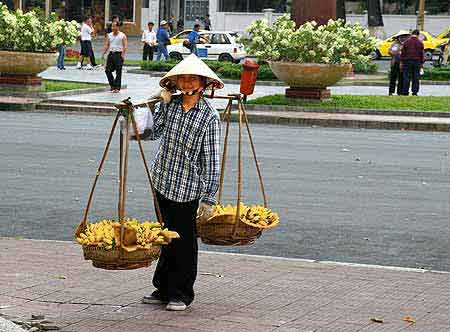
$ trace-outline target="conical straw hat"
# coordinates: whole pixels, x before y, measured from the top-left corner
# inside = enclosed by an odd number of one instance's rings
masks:
[[[401,30],[392,37],[395,38],[396,38],[400,36],[409,35],[412,33],[407,30]]]
[[[216,89],[220,89],[224,87],[224,84],[220,78],[201,60],[194,54],[189,55],[189,56],[174,67],[160,80],[160,86],[167,89],[171,90],[176,88],[176,81],[178,75],[197,75],[202,76],[206,78],[208,87],[213,87]]]

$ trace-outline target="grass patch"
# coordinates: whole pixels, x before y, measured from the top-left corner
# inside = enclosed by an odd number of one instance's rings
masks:
[[[330,100],[320,102],[314,101],[298,101],[286,99],[284,95],[270,95],[250,100],[248,104],[267,105],[278,105],[299,106],[317,108],[331,108],[370,109],[408,111],[431,111],[450,112],[450,97],[428,96],[420,96],[416,97],[410,96],[381,96],[359,95],[333,95]]]
[[[73,90],[99,87],[106,86],[102,84],[90,83],[70,82],[66,81],[48,80],[43,80],[41,93],[42,92],[55,92]]]

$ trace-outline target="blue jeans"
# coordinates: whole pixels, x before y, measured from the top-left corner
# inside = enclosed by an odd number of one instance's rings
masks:
[[[59,45],[58,48],[59,55],[57,61],[57,68],[62,69],[64,68],[64,62],[65,50],[65,46],[63,45]]]
[[[415,95],[419,92],[420,84],[420,73],[421,63],[416,60],[405,60],[403,67],[403,95],[408,95],[409,93],[410,85],[412,85],[411,89],[413,94]]]
[[[162,44],[159,41],[157,49],[157,61],[159,61],[161,57],[161,55],[164,55],[166,61],[169,57],[168,55],[167,46]]]

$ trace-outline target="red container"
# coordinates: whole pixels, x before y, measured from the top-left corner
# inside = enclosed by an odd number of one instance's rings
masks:
[[[257,74],[259,67],[255,60],[251,59],[246,59],[243,63],[242,65],[243,69],[241,74],[240,93],[246,96],[253,94],[255,85],[256,84]]]

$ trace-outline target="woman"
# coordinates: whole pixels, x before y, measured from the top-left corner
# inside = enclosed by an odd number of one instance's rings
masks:
[[[211,212],[211,206],[216,203],[215,196],[219,186],[220,158],[220,119],[218,113],[203,96],[205,89],[212,86],[219,89],[223,87],[223,83],[211,69],[194,55],[190,55],[165,75],[159,84],[168,91],[180,90],[181,94],[173,96],[168,103],[161,102],[155,113],[151,130],[144,133],[144,137],[153,140],[162,138],[151,170],[157,198],[165,226],[180,234],[180,238],[163,247],[153,279],[153,285],[157,288],[153,293],[143,298],[143,303],[166,304],[166,310],[183,311],[194,299],[194,285],[197,273],[197,262],[198,250],[195,226],[197,213],[207,217]]]

